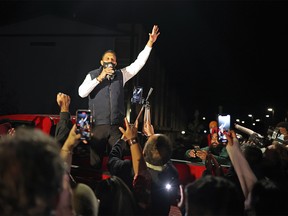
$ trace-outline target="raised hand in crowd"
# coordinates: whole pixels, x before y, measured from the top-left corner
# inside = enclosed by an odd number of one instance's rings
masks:
[[[60,112],[69,112],[69,110],[71,99],[69,95],[59,92],[57,95],[56,101],[60,108]]]
[[[230,134],[226,132],[225,133],[226,137],[227,136],[228,143],[226,146],[227,151],[229,155],[231,162],[236,172],[243,192],[245,199],[247,199],[248,195],[251,191],[257,179],[250,166],[243,153],[240,148],[240,145],[235,132],[236,131],[232,130],[231,129]]]
[[[63,145],[61,149],[60,154],[65,164],[66,172],[67,172],[66,177],[63,181],[64,190],[60,197],[61,207],[57,208],[58,213],[57,216],[68,215],[63,213],[63,209],[69,209],[69,205],[73,204],[73,208],[77,215],[87,215],[96,216],[98,215],[99,203],[91,187],[83,183],[79,183],[75,182],[72,176],[71,172],[71,168],[73,156],[73,151],[76,146],[81,142],[85,144],[89,143],[85,140],[81,140],[81,134],[76,132],[76,124],[74,124],[68,135],[68,136]],[[71,189],[70,185],[73,181],[72,188],[72,196],[70,192]]]
[[[135,176],[139,174],[139,172],[142,172],[147,170],[147,169],[142,152],[142,149],[139,142],[138,135],[138,120],[137,118],[134,124],[130,124],[127,119],[126,117],[125,120],[124,118],[126,130],[123,129],[125,128],[119,127],[119,129],[123,135],[122,135],[121,139],[122,139],[126,142],[127,142],[130,147],[130,148],[132,159],[133,168]]]
[[[154,128],[150,121],[145,121],[147,122],[144,122],[143,128],[143,132],[146,137],[149,137],[155,133],[154,130]]]
[[[60,119],[56,126],[55,133],[55,137],[56,139],[59,143],[62,146],[65,141],[66,140],[71,129],[73,125],[72,121],[71,120],[71,115],[69,110],[70,106],[71,99],[69,95],[59,92],[56,97],[56,99],[57,103],[60,108]]]
[[[81,134],[76,133],[76,124],[74,124],[68,136],[61,149],[61,156],[66,163],[68,173],[69,172],[70,172],[72,161],[72,156],[74,148],[78,145],[81,141],[86,144],[89,143],[85,140],[81,140]]]

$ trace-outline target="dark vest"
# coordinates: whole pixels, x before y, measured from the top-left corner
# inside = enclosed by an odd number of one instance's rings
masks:
[[[113,125],[118,124],[122,125],[124,121],[125,114],[124,99],[123,75],[120,69],[115,69],[115,76],[113,80],[105,79],[95,87],[89,95],[89,109],[91,109],[95,125],[101,125],[106,124]],[[95,78],[99,75],[102,70],[102,66],[99,68],[89,72],[91,79]]]

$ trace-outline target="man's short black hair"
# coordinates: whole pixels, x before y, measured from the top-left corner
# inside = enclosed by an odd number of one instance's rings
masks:
[[[115,51],[111,49],[110,49],[108,50],[107,50],[103,53],[102,58],[103,59],[105,55],[105,54],[110,53],[111,53],[116,56],[117,56]]]

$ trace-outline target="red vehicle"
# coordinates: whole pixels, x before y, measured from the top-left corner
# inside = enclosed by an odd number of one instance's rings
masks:
[[[75,180],[79,182],[83,182],[89,184],[94,180],[98,180],[109,177],[109,172],[106,165],[108,157],[104,158],[101,172],[92,168],[91,169],[89,160],[90,156],[89,149],[89,144],[85,145],[80,143],[75,150],[73,157],[73,163],[71,173]],[[11,127],[16,128],[20,126],[26,126],[40,129],[49,135],[54,136],[55,132],[56,125],[60,119],[60,115],[36,114],[15,114],[13,115],[4,115],[0,116],[0,136],[5,131],[7,124],[4,129],[2,124],[7,123]],[[206,169],[204,165],[183,160],[171,159],[178,170],[180,178],[181,184],[184,185],[202,176],[203,171]],[[73,123],[75,123],[75,116],[71,117]]]

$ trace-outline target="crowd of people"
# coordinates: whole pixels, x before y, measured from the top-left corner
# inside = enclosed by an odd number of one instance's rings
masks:
[[[171,206],[177,207],[180,215],[190,216],[201,215],[237,215],[241,216],[288,215],[288,148],[286,144],[288,127],[288,122],[281,122],[275,126],[279,127],[280,138],[273,140],[265,148],[261,148],[252,140],[239,140],[234,130],[224,131],[228,142],[222,143],[218,136],[218,126],[216,121],[211,121],[206,146],[192,147],[183,153],[183,158],[208,165],[207,160],[213,156],[217,164],[229,166],[228,172],[215,173],[207,172],[201,177],[190,182],[186,185],[181,185],[178,171],[172,162],[173,148],[173,141],[165,134],[156,132],[150,120],[144,122],[143,128],[139,129],[139,118],[143,112],[142,108],[134,123],[129,121],[124,115],[124,84],[139,72],[144,65],[159,34],[159,28],[155,25],[149,35],[149,39],[144,49],[132,64],[122,69],[117,69],[116,53],[110,49],[103,54],[99,68],[88,73],[85,79],[79,88],[79,96],[84,97],[89,97],[89,108],[94,118],[91,139],[87,140],[82,139],[71,119],[69,108],[71,100],[70,96],[59,92],[55,98],[60,109],[60,120],[56,126],[54,137],[34,128],[13,128],[6,122],[1,132],[0,149],[0,215],[45,215],[68,215],[86,216],[109,215],[165,215],[171,215]],[[108,155],[107,165],[110,176],[95,182],[93,186],[75,181],[71,172],[74,150],[81,142],[85,145],[89,145],[91,150],[90,163],[96,169],[101,169],[104,154]],[[125,159],[124,155],[130,155],[129,159]]]

